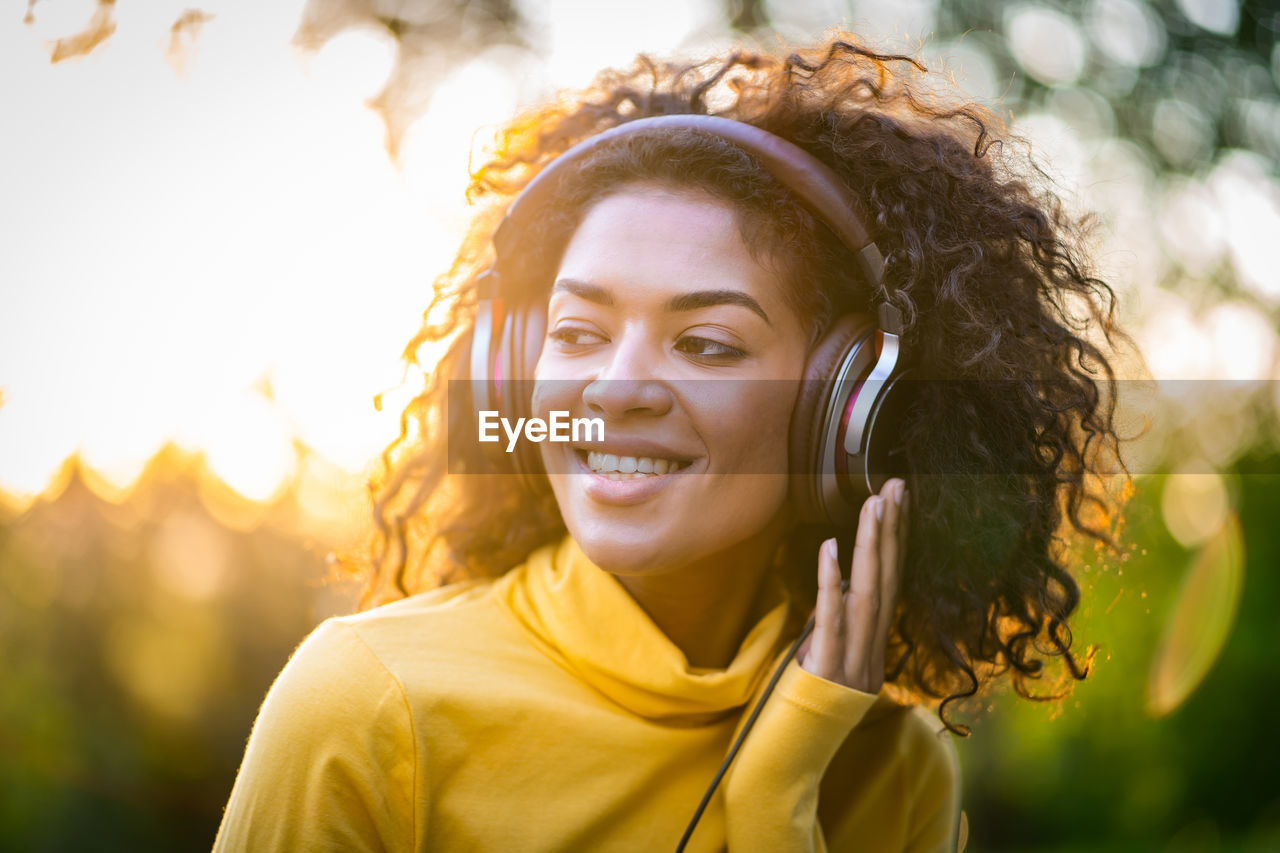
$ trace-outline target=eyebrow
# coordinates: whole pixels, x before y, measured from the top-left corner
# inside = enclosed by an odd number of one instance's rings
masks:
[[[734,290],[706,290],[692,292],[673,297],[666,305],[666,310],[674,312],[695,310],[716,305],[736,305],[752,311],[762,318],[767,324],[772,325],[770,319],[757,301],[746,293]]]
[[[771,321],[759,302],[742,291],[722,289],[694,291],[676,296],[669,300],[664,307],[668,312],[685,312],[718,305],[735,305],[750,310],[762,318],[767,324],[772,325]],[[554,283],[552,291],[564,291],[590,302],[604,306],[612,306],[616,304],[612,294],[603,287],[574,279],[562,278]]]

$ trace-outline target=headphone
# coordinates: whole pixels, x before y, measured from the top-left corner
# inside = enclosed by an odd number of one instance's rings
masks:
[[[885,262],[871,236],[859,201],[831,168],[793,143],[753,125],[718,116],[683,114],[634,119],[581,141],[557,157],[532,180],[510,206],[493,237],[494,262],[477,280],[478,311],[469,346],[472,434],[477,411],[486,410],[512,419],[531,415],[527,381],[539,357],[546,331],[547,305],[543,294],[522,293],[512,286],[520,263],[522,238],[539,216],[553,204],[566,174],[598,148],[628,135],[687,129],[724,140],[751,155],[830,229],[856,257],[862,277],[875,293],[880,288]],[[788,456],[791,476],[791,499],[799,521],[847,528],[855,524],[863,499],[878,492],[894,469],[899,422],[909,398],[902,377],[909,373],[901,343],[901,313],[890,304],[881,303],[876,317],[856,312],[839,317],[811,350],[791,419]],[[506,456],[527,489],[540,494],[548,488],[538,448],[527,440]]]

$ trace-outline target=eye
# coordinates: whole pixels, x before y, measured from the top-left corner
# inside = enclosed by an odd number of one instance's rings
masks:
[[[741,350],[721,342],[706,338],[694,336],[686,336],[679,339],[676,344],[676,349],[681,352],[703,361],[718,363],[724,363],[736,361],[746,357],[746,353]]]
[[[605,342],[605,338],[597,332],[585,328],[572,326],[561,326],[549,331],[548,337],[559,345],[561,349],[570,351],[599,343]]]

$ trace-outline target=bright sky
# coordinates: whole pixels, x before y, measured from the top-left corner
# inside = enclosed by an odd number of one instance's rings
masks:
[[[164,59],[169,28],[191,0],[117,4],[118,31],[87,58],[49,65],[48,42],[80,30],[93,12],[93,0],[36,4],[34,27],[23,26],[17,3],[0,22],[0,365],[0,489],[27,497],[42,490],[63,459],[76,449],[109,480],[125,486],[166,439],[206,452],[216,472],[247,497],[267,498],[289,471],[294,435],[348,471],[359,471],[396,433],[396,414],[413,389],[387,397],[383,413],[374,412],[372,396],[399,383],[399,352],[416,327],[435,276],[447,266],[466,219],[463,192],[474,130],[498,125],[521,104],[564,86],[583,84],[600,67],[627,64],[638,51],[669,53],[698,33],[703,43],[717,39],[715,0],[529,0],[521,5],[535,25],[540,62],[495,51],[451,72],[405,139],[400,169],[388,162],[380,119],[362,103],[379,89],[391,65],[392,44],[370,32],[349,32],[309,58],[289,48],[304,0],[205,0],[197,6],[212,14],[182,75]],[[1157,185],[1146,156],[1109,136],[1110,109],[1071,84],[1086,52],[1102,50],[1141,64],[1151,38],[1123,41],[1142,27],[1094,27],[1087,33],[1046,6],[1019,4],[1007,23],[1017,56],[1031,75],[1061,85],[1054,97],[1072,122],[1047,114],[1020,116],[1017,129],[1032,137],[1068,186],[1081,187],[1110,224],[1099,258],[1111,279],[1136,294],[1129,304],[1149,318],[1151,367],[1157,376],[1274,375],[1275,332],[1257,308],[1240,302],[1206,314],[1156,286],[1156,274],[1176,259],[1191,275],[1227,257],[1244,285],[1271,306],[1280,300],[1274,229],[1280,226],[1280,186],[1256,156],[1233,154],[1204,176],[1165,188]],[[935,0],[859,0],[850,19],[875,37],[918,43],[932,30]],[[928,46],[975,96],[995,96],[1013,83],[996,77],[977,40]],[[814,0],[781,29],[790,37],[808,38],[844,18],[848,4]],[[1129,2],[1102,0],[1099,8],[1133,11]],[[275,391],[274,404],[257,389],[265,378]]]
[[[0,22],[0,96],[7,130],[0,135],[0,392],[0,489],[27,495],[40,491],[64,458],[79,447],[88,463],[121,486],[134,479],[144,461],[168,438],[205,452],[217,473],[248,497],[266,498],[289,470],[293,434],[348,470],[357,471],[394,435],[403,392],[376,414],[371,397],[399,383],[399,352],[416,327],[435,276],[447,266],[466,219],[463,192],[473,132],[509,117],[519,102],[559,86],[582,83],[603,64],[627,63],[640,49],[666,51],[706,19],[710,5],[672,1],[607,4],[614,15],[634,5],[636,26],[616,30],[601,4],[556,0],[539,12],[548,52],[542,80],[518,80],[484,60],[454,70],[406,141],[399,171],[382,150],[382,124],[362,102],[377,92],[391,65],[391,44],[369,33],[351,31],[309,59],[289,48],[304,2],[202,2],[199,7],[217,16],[203,27],[193,59],[179,76],[163,56],[169,27],[189,5],[188,0],[118,4],[118,32],[88,57],[50,66],[47,42],[81,30],[93,12],[93,0],[37,4],[35,26],[24,26],[15,7]],[[274,406],[256,388],[265,376],[275,390]],[[609,27],[612,39],[591,39],[588,31]]]

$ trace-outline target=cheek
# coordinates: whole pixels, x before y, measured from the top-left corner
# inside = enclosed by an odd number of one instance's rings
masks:
[[[584,387],[582,381],[555,377],[547,371],[538,371],[538,378],[531,382],[529,417],[538,418],[550,422],[553,412],[568,412],[570,418],[582,415],[582,392]],[[553,441],[542,441],[537,446],[537,451],[541,458],[545,470],[551,477],[553,488],[557,493],[557,499],[562,501],[563,495],[559,494],[556,474],[570,473],[574,462],[574,456],[568,452],[569,445]]]
[[[799,384],[789,380],[744,380],[724,383],[729,392],[716,401],[705,400],[701,416],[709,448],[714,456],[719,456],[717,468],[723,472],[774,475],[787,474],[788,441],[791,416]]]
[[[531,416],[547,418],[550,411],[565,408],[559,393],[561,384],[546,378],[541,378],[534,381],[531,396]]]
[[[580,359],[571,359],[544,347],[532,373],[533,378],[530,382],[534,415],[544,417],[549,409],[577,411],[582,408],[582,393],[589,382],[584,376],[587,369]]]
[[[581,400],[582,382],[571,378],[556,359],[543,355],[535,367],[530,396],[531,400],[531,412],[533,416],[546,418],[549,412],[555,410],[575,410]]]

